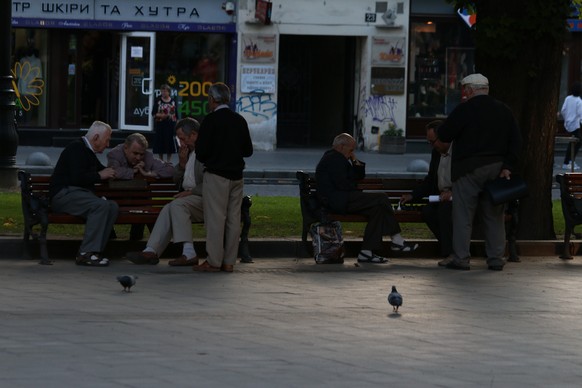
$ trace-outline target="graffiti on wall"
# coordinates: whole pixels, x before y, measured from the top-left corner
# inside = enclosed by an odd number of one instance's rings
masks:
[[[396,120],[394,112],[397,106],[396,98],[390,96],[372,95],[364,101],[364,113],[366,118],[370,118],[374,122],[384,123],[389,122],[396,124]]]
[[[272,100],[272,95],[263,93],[261,90],[255,90],[254,92],[244,96],[241,96],[236,102],[236,111],[240,113],[245,113],[268,120],[270,118],[276,115],[277,111],[277,103]]]
[[[20,62],[16,62],[13,69],[11,71],[13,77],[12,84],[17,97],[17,103],[22,110],[29,111],[33,106],[37,106],[41,103],[39,98],[43,93],[45,82],[41,78],[41,67],[32,65],[29,61],[21,60]]]

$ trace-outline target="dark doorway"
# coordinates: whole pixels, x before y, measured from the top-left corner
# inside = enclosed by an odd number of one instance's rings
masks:
[[[355,63],[355,37],[280,35],[280,51],[277,118],[277,147],[325,147],[330,145],[334,136],[342,132],[352,133]]]
[[[49,127],[78,129],[79,128],[88,128],[95,119],[107,122],[115,128],[117,124],[117,115],[118,93],[117,78],[119,63],[119,38],[117,34],[106,31],[89,30],[85,31],[65,30],[54,30],[51,40],[50,50],[53,60],[50,70],[50,102]]]
[[[105,31],[85,31],[80,38],[79,47],[79,60],[80,92],[82,97],[80,110],[81,128],[89,127],[94,120],[108,120],[111,125],[113,118],[107,104],[111,96],[117,94],[116,85],[112,81],[114,74],[118,73],[117,69],[118,63],[113,63],[119,50],[116,44],[118,40],[118,36]]]

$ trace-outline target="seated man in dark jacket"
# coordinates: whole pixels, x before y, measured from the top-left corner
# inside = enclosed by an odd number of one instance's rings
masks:
[[[433,149],[430,162],[429,171],[422,184],[409,194],[402,195],[401,204],[417,201],[423,198],[431,196],[438,196],[438,201],[431,202],[422,208],[422,217],[439,242],[440,252],[440,257],[448,257],[452,251],[452,185],[450,169],[451,163],[451,143],[447,143],[440,140],[437,135],[436,130],[442,122],[441,120],[435,120],[426,125],[426,134],[427,140]]]
[[[407,243],[400,234],[401,230],[399,224],[395,219],[392,207],[388,196],[382,193],[370,193],[362,192],[356,189],[357,181],[365,177],[365,163],[356,159],[354,152],[356,145],[355,139],[347,133],[343,133],[335,137],[331,149],[325,152],[316,169],[316,176],[319,199],[325,207],[336,213],[343,214],[360,214],[369,217],[364,234],[362,249],[358,256],[358,262],[384,263],[389,260],[373,252],[382,250],[382,235],[391,235],[391,250],[397,251],[410,252],[417,248],[418,244]]]
[[[86,220],[85,230],[83,240],[76,258],[76,264],[92,266],[107,266],[110,260],[101,256],[106,246],[118,214],[118,203],[99,197],[94,194],[95,184],[115,178],[115,172],[112,168],[103,166],[95,154],[101,153],[108,147],[112,131],[109,125],[100,121],[95,121],[84,136],[70,143],[62,152],[53,171],[50,186],[51,205],[54,212],[60,212],[82,217]]]

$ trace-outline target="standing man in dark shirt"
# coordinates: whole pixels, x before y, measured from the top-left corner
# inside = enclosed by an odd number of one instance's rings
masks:
[[[488,269],[501,271],[504,266],[505,239],[504,204],[494,205],[483,193],[485,183],[498,177],[509,179],[517,166],[519,154],[521,150],[521,136],[515,119],[511,111],[506,105],[490,96],[488,79],[480,74],[471,74],[460,81],[467,100],[456,107],[438,129],[438,138],[445,142],[453,142],[454,148],[452,155],[451,175],[454,195],[453,206],[453,252],[448,262],[443,264],[449,269],[470,270],[470,244],[473,220],[479,206],[485,235],[485,245]]]
[[[50,186],[51,205],[54,212],[60,212],[82,217],[86,220],[84,237],[76,258],[76,264],[92,266],[107,266],[109,263],[108,259],[101,256],[109,239],[113,226],[118,214],[118,205],[114,202],[95,196],[94,187],[96,183],[115,178],[115,171],[101,164],[96,154],[101,153],[108,147],[112,131],[109,125],[100,121],[95,121],[88,130],[86,135],[68,145],[61,154],[54,169]]]
[[[245,166],[244,157],[249,157],[254,153],[247,122],[243,117],[229,108],[230,96],[230,89],[224,83],[215,83],[208,89],[209,101],[208,106],[211,111],[202,122],[196,146],[196,158],[204,164],[205,170],[203,180],[203,201],[205,225],[207,234],[206,239],[207,260],[198,266],[194,266],[193,270],[203,272],[217,272],[221,270],[227,272],[232,272],[237,257],[240,231],[241,204],[243,195],[243,170]]]

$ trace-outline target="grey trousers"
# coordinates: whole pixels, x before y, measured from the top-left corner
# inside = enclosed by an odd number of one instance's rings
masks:
[[[505,230],[504,213],[505,205],[493,205],[488,197],[483,193],[484,183],[495,178],[499,175],[502,163],[498,162],[478,168],[453,182],[453,207],[452,211],[453,223],[453,251],[452,258],[458,260],[470,260],[470,245],[473,223],[477,208],[480,207],[480,215],[483,226],[487,258],[503,258],[505,250]]]
[[[218,267],[222,264],[234,265],[238,256],[238,250],[241,227],[241,206],[243,194],[243,180],[230,180],[205,171],[203,181],[203,203],[205,218],[206,234],[206,250],[208,254],[207,260],[210,265]]]
[[[99,197],[89,190],[80,187],[70,186],[59,191],[52,199],[51,207],[54,212],[65,213],[81,217],[86,220],[84,235],[82,243],[78,252],[95,252],[99,253],[103,252],[110,237],[111,232],[118,215],[118,205],[113,201],[109,201]]]
[[[156,221],[147,243],[147,246],[153,249],[160,256],[166,248],[170,241],[173,239],[174,243],[192,242],[192,222],[202,222],[204,219],[203,205],[202,197],[198,195],[188,195],[188,196],[177,198],[163,207]]]

